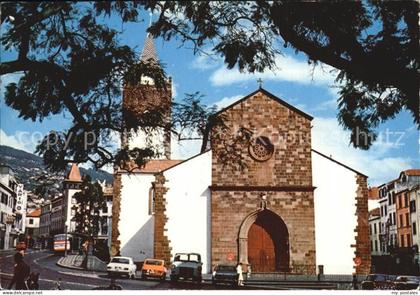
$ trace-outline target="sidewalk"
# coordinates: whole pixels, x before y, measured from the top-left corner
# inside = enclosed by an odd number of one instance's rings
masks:
[[[330,278],[324,281],[318,281],[314,278],[310,277],[306,277],[289,275],[285,278],[276,274],[254,274],[250,277],[245,279],[244,283],[246,287],[251,287],[269,289],[302,289],[323,290],[330,289],[328,290],[337,289],[349,289],[345,286],[348,282],[339,282],[340,280]],[[101,272],[87,270],[82,268],[81,264],[84,258],[84,255],[68,255],[68,256],[60,258],[57,264],[58,266],[75,270],[81,270],[85,273],[94,273],[98,276]],[[203,281],[210,284],[212,280],[212,274],[203,274]],[[138,269],[137,275],[139,278],[140,272]],[[105,272],[102,272],[103,275]]]
[[[250,287],[259,289],[278,290],[303,289],[302,290],[308,289],[315,290],[334,290],[338,289],[337,283],[308,280],[284,280],[278,276],[274,276],[269,274],[266,275],[262,274],[258,274],[256,275],[251,275],[251,277],[244,276],[245,279],[244,282],[245,287]],[[212,279],[212,274],[203,274],[202,276],[204,282],[211,283]]]
[[[6,252],[10,252],[13,251],[11,252],[16,252],[16,249],[14,248],[11,248],[7,249],[0,249],[0,253]]]
[[[83,255],[68,255],[64,257],[63,257],[58,260],[57,265],[66,268],[79,270],[83,270],[85,269],[81,267],[84,257]]]
[[[61,258],[58,260],[57,265],[67,268],[79,270],[85,270],[99,272],[106,272],[107,268],[106,263],[102,261],[96,257],[92,255],[89,255],[87,262],[87,268],[84,268],[81,266],[83,261],[84,261],[85,257],[84,255],[77,255],[71,254]]]

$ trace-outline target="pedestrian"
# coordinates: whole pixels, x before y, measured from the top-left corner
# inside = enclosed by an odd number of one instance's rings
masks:
[[[122,290],[122,287],[121,286],[116,284],[115,278],[111,278],[110,285],[106,288],[109,290]]]
[[[39,278],[39,273],[31,273],[28,280],[27,281],[27,286],[29,290],[38,290],[39,288],[39,282],[38,284]]]
[[[251,264],[249,264],[247,268],[248,269],[247,276],[247,280],[251,278],[252,269],[251,268]]]
[[[22,254],[18,252],[14,256],[15,263],[16,263],[14,267],[14,274],[12,279],[9,285],[8,289],[11,289],[15,284],[15,290],[27,290],[26,280],[28,277],[30,273],[30,267],[24,262]]]
[[[244,278],[243,277],[243,273],[242,264],[240,261],[237,266],[238,280],[238,286],[242,286],[244,285],[243,282]]]
[[[59,279],[55,282],[55,290],[61,290],[61,278],[57,278]]]
[[[353,274],[352,284],[353,290],[358,290],[358,283],[356,274]]]

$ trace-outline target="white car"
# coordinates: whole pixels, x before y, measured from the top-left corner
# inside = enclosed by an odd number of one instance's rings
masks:
[[[110,262],[107,266],[107,271],[109,276],[118,275],[126,275],[130,278],[134,278],[136,273],[137,266],[134,264],[133,259],[129,257],[125,257],[117,256],[118,257],[113,257]]]

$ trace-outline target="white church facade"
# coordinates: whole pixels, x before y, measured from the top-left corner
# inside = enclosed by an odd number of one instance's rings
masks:
[[[114,200],[113,207],[112,254],[133,257],[134,261],[140,262],[152,257],[163,259],[169,264],[176,252],[191,252],[200,253],[203,261],[203,272],[209,273],[216,264],[242,262],[245,266],[252,265],[252,272],[286,272],[300,274],[316,274],[318,264],[323,266],[325,274],[367,274],[370,270],[370,246],[368,228],[368,201],[367,176],[312,149],[311,144],[311,116],[297,109],[264,89],[260,88],[217,113],[223,115],[230,130],[248,130],[259,135],[246,144],[235,143],[235,149],[231,150],[228,137],[235,135],[227,134],[224,141],[219,137],[210,137],[210,145],[207,150],[186,160],[171,160],[169,136],[161,136],[163,150],[161,158],[151,160],[141,167],[135,167],[129,171],[114,170]],[[156,58],[152,39],[147,38],[142,56]],[[131,94],[124,96],[126,106],[142,100],[136,96],[136,91],[130,88]],[[227,159],[234,152],[245,165],[240,167]],[[138,136],[134,136],[124,144],[137,144],[141,141]],[[164,103],[171,103],[170,93],[162,94]],[[154,86],[146,83],[135,87],[151,90]],[[159,91],[153,90],[153,100],[159,100]]]

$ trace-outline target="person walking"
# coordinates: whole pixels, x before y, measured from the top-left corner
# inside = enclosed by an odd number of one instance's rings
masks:
[[[16,263],[14,267],[14,273],[8,289],[11,289],[15,284],[15,290],[27,290],[26,280],[28,277],[30,273],[30,267],[24,262],[23,257],[21,253],[16,253],[14,256],[15,263]]]
[[[358,290],[358,282],[356,274],[353,274],[352,282],[352,286],[353,290]]]
[[[244,280],[243,275],[242,263],[240,261],[238,265],[237,266],[237,270],[236,268],[238,275],[238,286],[244,286],[243,281]]]
[[[61,287],[61,278],[57,278],[59,279],[55,282],[54,290],[62,290]]]

